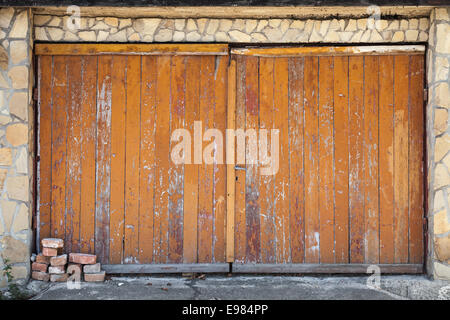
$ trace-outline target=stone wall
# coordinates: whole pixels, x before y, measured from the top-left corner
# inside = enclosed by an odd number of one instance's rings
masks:
[[[30,250],[32,241],[31,222],[31,201],[30,184],[32,180],[30,154],[33,131],[31,126],[32,120],[31,104],[32,76],[31,62],[32,58],[32,18],[30,9],[24,9],[2,8],[0,12],[0,150],[0,269],[3,269],[6,258],[12,266],[12,274],[15,279],[24,279],[28,277],[29,273]],[[0,287],[6,286],[6,279],[0,271]]]
[[[449,86],[450,82],[449,72],[450,56],[450,8],[441,8],[433,11],[430,18],[431,23],[428,55],[427,60],[427,79],[429,91],[429,96],[427,108],[428,156],[429,218],[430,235],[428,247],[429,251],[428,267],[433,273],[436,278],[445,278],[450,279],[450,152],[450,128],[449,124],[450,92]]]
[[[373,42],[377,43],[426,42],[428,38],[429,21],[427,17],[419,18],[391,20],[355,19],[310,20],[280,19],[198,19],[118,18],[114,17],[80,18],[78,28],[71,28],[69,16],[36,15],[34,20],[36,40],[66,42],[91,42],[95,41],[118,42],[221,42],[244,43],[319,43],[323,42],[346,43],[358,43]]]
[[[81,17],[78,29],[67,28],[68,16],[37,15],[33,18],[30,9],[0,8],[0,210],[0,268],[3,268],[5,257],[13,266],[13,274],[16,279],[26,278],[29,273],[29,259],[32,240],[31,224],[32,208],[31,187],[33,179],[32,165],[33,136],[34,132],[31,103],[32,75],[32,39],[43,41],[66,42],[216,42],[247,43],[408,43],[429,42],[427,69],[429,100],[427,107],[427,150],[429,241],[428,272],[438,278],[450,278],[450,130],[448,116],[450,105],[449,83],[450,37],[449,9],[442,8],[433,10],[430,19],[426,17],[405,19],[382,19],[376,22],[370,19],[336,19],[322,20],[280,19],[163,19],[151,18]],[[5,278],[0,273],[0,287],[6,285]]]

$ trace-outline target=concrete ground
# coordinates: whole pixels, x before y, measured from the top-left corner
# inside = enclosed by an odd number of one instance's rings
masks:
[[[381,289],[377,289],[367,286],[367,276],[316,276],[260,276],[234,275],[230,277],[223,275],[206,275],[203,279],[199,278],[192,279],[179,276],[127,277],[113,277],[103,283],[81,283],[80,289],[68,289],[66,283],[45,283],[38,281],[31,281],[26,288],[35,293],[34,300],[113,300],[120,299],[143,300],[247,300],[251,299],[272,300],[292,299],[297,300],[377,300],[418,299],[441,299],[450,300],[450,282],[440,281],[432,281],[423,276],[381,276]]]

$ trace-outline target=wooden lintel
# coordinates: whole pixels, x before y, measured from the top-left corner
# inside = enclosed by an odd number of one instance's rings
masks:
[[[308,56],[333,56],[364,55],[385,55],[408,54],[408,55],[415,54],[424,54],[425,50],[425,45],[380,45],[378,46],[353,46],[331,47],[310,47],[306,46],[300,47],[288,47],[246,48],[232,49],[230,54],[267,57],[273,57]]]
[[[39,43],[35,45],[35,55],[102,55],[113,54],[136,55],[228,55],[228,46],[225,44],[100,44],[64,44],[60,43],[56,44],[49,44]]]
[[[243,7],[231,6],[208,6],[194,7],[190,6],[170,7],[166,6],[144,7],[81,7],[81,17],[95,17],[100,16],[125,17],[137,18],[141,17],[168,18],[243,18],[256,19],[279,18],[297,18],[306,19],[311,18],[324,19],[328,17],[335,17],[344,18],[348,17],[357,18],[367,17],[371,15],[368,11],[367,6],[256,6],[247,6]],[[428,17],[433,7],[431,6],[380,6],[380,16],[417,17]],[[67,7],[62,6],[40,7],[33,8],[34,14],[43,15],[67,15]]]

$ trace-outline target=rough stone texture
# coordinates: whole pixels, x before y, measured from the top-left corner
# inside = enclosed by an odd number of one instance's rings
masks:
[[[303,43],[330,42],[343,43],[374,42],[378,43],[427,41],[429,20],[425,18],[417,19],[388,20],[382,19],[375,22],[371,19],[312,20],[284,19],[208,19],[204,18],[194,19],[122,18],[113,17],[97,18],[81,18],[80,30],[73,30],[68,28],[66,23],[68,17],[64,17],[62,24],[60,18],[46,15],[36,15],[34,19],[35,33],[36,40],[51,41],[64,41],[71,42],[75,41],[148,42],[164,42],[173,41],[202,42],[271,43]]]
[[[448,124],[448,110],[450,106],[449,74],[450,48],[450,27],[449,14],[450,8],[440,8],[432,11],[430,19],[429,44],[427,55],[427,79],[429,91],[427,110],[427,122],[428,134],[427,138],[428,160],[428,181],[430,193],[428,197],[429,203],[429,217],[430,233],[428,247],[429,247],[428,270],[432,270],[432,275],[436,278],[450,279],[450,174],[450,128]],[[418,20],[418,28],[425,31],[428,26],[428,21]]]
[[[32,25],[33,18],[30,9],[22,8],[1,8],[0,13],[0,37],[5,39],[0,46],[0,53],[7,54],[7,60],[0,54],[0,200],[0,269],[3,269],[5,258],[12,266],[14,280],[26,278],[30,275],[31,220],[31,193],[30,182],[32,178],[29,171],[29,151],[33,149],[29,142],[32,137],[31,118],[30,97],[33,79],[31,66],[32,54]],[[49,17],[38,17],[35,22],[53,28],[58,32],[62,34],[56,19]],[[0,287],[8,284],[0,271]],[[49,31],[42,28],[41,33],[51,35]]]

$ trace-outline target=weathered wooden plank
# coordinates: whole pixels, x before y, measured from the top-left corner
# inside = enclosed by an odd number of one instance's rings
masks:
[[[260,261],[260,218],[259,195],[259,169],[257,161],[257,148],[256,141],[251,142],[247,139],[245,154],[246,152],[245,179],[245,209],[246,239],[245,262],[256,262]],[[253,138],[255,141],[259,125],[259,101],[258,97],[259,87],[258,79],[259,59],[256,57],[246,57],[245,70],[245,122],[245,127],[247,131],[254,130],[255,134]]]
[[[169,243],[168,262],[175,263],[182,263],[183,243],[183,196],[184,174],[184,164],[176,164],[171,159],[170,163],[169,176]],[[185,109],[185,63],[185,57],[172,57],[171,85],[171,103],[170,129],[172,133],[178,129],[184,129]],[[172,150],[173,143],[172,141],[170,150]]]
[[[124,243],[125,213],[125,166],[126,152],[125,148],[126,138],[126,107],[127,103],[126,86],[126,73],[127,57],[123,56],[113,56],[111,73],[112,81],[111,120],[111,182],[110,213],[110,248],[109,263],[117,264],[123,263]]]
[[[204,264],[200,263],[190,264],[186,264],[129,264],[125,265],[117,264],[102,265],[102,269],[106,271],[109,274],[149,274],[156,273],[154,274],[165,273],[228,273],[230,268],[229,269],[229,264],[225,263]]]
[[[110,174],[111,146],[110,142],[111,132],[111,110],[112,88],[111,70],[112,66],[112,56],[103,56],[98,58],[97,91],[97,120],[96,159],[96,198],[95,221],[95,251],[99,262],[106,263],[109,258],[109,227],[111,178]]]
[[[40,160],[38,163],[39,173],[39,188],[38,192],[39,196],[39,223],[38,228],[39,236],[38,240],[51,236],[51,219],[52,187],[52,91],[53,57],[38,57],[38,75],[39,97],[39,140],[38,149]],[[37,247],[40,251],[40,246],[38,243]]]
[[[318,125],[319,121],[318,108],[318,57],[305,57],[304,72],[304,90],[305,112],[304,148],[305,192],[305,263],[318,263],[320,252],[320,237],[319,208],[319,193],[318,195],[319,187],[319,146]]]
[[[393,85],[394,69],[393,65],[394,57],[390,56],[384,56],[379,58],[380,62],[379,68],[380,72],[379,79],[379,90],[382,94],[379,95],[379,169],[380,205],[379,209],[380,219],[380,263],[394,263],[394,236],[393,231],[394,211],[393,207],[394,195],[394,167],[393,163],[394,145],[394,131]]]
[[[236,1],[226,0],[215,2],[213,7],[210,2],[204,2],[196,0],[180,3],[176,6],[168,2],[169,7],[163,5],[163,0],[152,2],[155,6],[150,6],[147,1],[143,7],[140,0],[127,1],[128,6],[122,1],[115,2],[113,8],[110,1],[103,1],[103,7],[97,1],[95,6],[91,6],[94,2],[89,2],[90,7],[83,7],[83,17],[96,17],[100,16],[129,18],[134,17],[148,17],[159,18],[163,16],[168,19],[181,18],[201,18],[205,17],[216,18],[234,18],[267,19],[282,18],[312,19],[332,17],[333,18],[367,18],[367,4],[364,0],[352,1],[328,0],[330,1],[309,0],[267,1],[245,0],[236,5]],[[381,16],[416,17],[429,17],[432,9],[440,4],[446,4],[445,0],[398,0],[394,2],[385,0],[378,0],[370,3],[380,5],[380,12]],[[47,4],[56,6],[35,7],[32,12],[36,15],[66,15],[67,7],[61,6],[61,0],[48,0]],[[2,0],[15,5],[19,5],[17,0]],[[128,8],[131,4],[136,4],[135,11]],[[23,3],[35,0],[18,0]],[[66,0],[68,5],[73,4]]]
[[[168,208],[169,170],[170,152],[169,148],[170,144],[170,89],[171,57],[167,56],[160,56],[157,61],[157,84],[156,97],[157,101],[156,120],[156,144],[155,148],[156,152],[156,167],[155,182],[156,180],[154,199],[155,197],[154,222],[154,261],[157,263],[166,263],[168,255],[168,221],[169,215]]]
[[[289,58],[289,122],[288,126],[289,130],[289,169],[290,171],[289,180],[290,221],[290,254],[292,263],[302,263],[304,260],[304,248],[305,244],[304,227],[304,169],[303,165],[304,155],[304,101],[303,97],[304,91],[304,83],[303,79],[304,75],[304,58]]]
[[[367,270],[372,265],[368,264],[239,264],[235,263],[232,268],[232,273],[306,273],[345,274],[367,274]],[[423,264],[378,264],[381,273],[390,274],[394,273],[407,274],[418,274],[423,273]]]
[[[199,192],[198,225],[198,263],[210,263],[212,258],[212,242],[213,220],[213,190],[214,186],[213,175],[213,163],[206,163],[204,155],[202,163],[199,167]],[[215,58],[210,56],[201,56],[200,86],[200,99],[199,112],[203,130],[205,132],[209,129],[213,129],[214,123],[214,89],[212,81],[214,77]],[[203,151],[208,147],[205,145]]]
[[[364,182],[363,178],[364,174],[363,161],[363,136],[360,129],[363,128],[364,112],[363,89],[364,57],[359,57],[349,57],[349,94],[350,112],[349,121],[350,125],[349,140],[350,151],[349,158],[349,192],[350,236],[350,263],[360,263],[364,262]]]
[[[236,184],[234,158],[235,160],[235,150],[228,148],[228,137],[226,137],[226,157],[227,161],[226,172],[226,190],[227,194],[226,203],[226,235],[225,240],[226,244],[226,262],[234,262],[235,234],[235,198],[236,200],[235,190]],[[236,60],[232,59],[228,68],[227,97],[227,128],[234,131],[236,124]],[[229,157],[233,159],[233,161],[228,161]]]
[[[51,213],[51,233],[52,237],[65,239],[65,223],[66,203],[65,199],[66,181],[67,144],[67,114],[68,94],[68,81],[66,57],[55,57],[53,63],[52,100],[53,98],[52,117],[52,190],[51,194],[52,198]]]
[[[379,96],[378,89],[378,79],[379,75],[378,62],[378,57],[374,56],[364,57],[364,133],[364,165],[365,197],[364,211],[365,233],[365,256],[364,261],[370,263],[379,263],[379,202],[378,191],[379,193],[378,176],[379,169],[378,160],[378,152],[379,148],[378,143],[379,108],[378,103]]]
[[[139,177],[140,169],[139,165],[140,163],[140,129],[141,95],[140,91],[141,87],[141,57],[137,56],[127,56],[126,91],[127,100],[126,103],[126,135],[125,148],[126,152],[125,173],[125,229],[124,234],[125,238],[124,245],[124,263],[139,263],[138,257],[139,255],[139,209],[140,181]]]
[[[420,45],[405,45],[403,46],[354,46],[332,47],[328,46],[324,47],[286,47],[282,48],[278,47],[268,48],[237,48],[231,49],[231,54],[264,57],[284,57],[307,56],[351,56],[374,55],[395,55],[402,54],[415,55],[413,54],[423,55],[426,46]]]
[[[96,175],[96,166],[95,162],[96,156],[96,106],[97,84],[97,75],[98,57],[83,57],[83,67],[82,99],[81,116],[82,120],[81,141],[81,169],[82,173],[81,180],[81,218],[80,225],[80,250],[84,253],[95,253],[95,211],[96,191],[95,187]]]
[[[319,106],[319,154],[318,158],[319,170],[319,187],[318,191],[319,201],[319,212],[318,210],[320,225],[320,263],[332,263],[335,261],[334,248],[335,235],[334,234],[335,225],[334,212],[334,199],[335,195],[334,184],[334,167],[333,163],[334,153],[334,119],[333,115],[334,111],[333,100],[334,81],[333,74],[334,72],[333,57],[319,57],[319,98],[318,102]]]
[[[424,204],[424,172],[423,168],[424,164],[424,121],[423,100],[424,66],[424,56],[410,56],[409,87],[409,145],[409,209],[409,263],[419,263],[423,262],[424,251],[423,228]]]
[[[235,153],[233,163],[237,164],[234,168],[235,174],[234,180],[236,185],[235,190],[235,250],[234,248],[235,261],[245,262],[246,244],[246,226],[245,215],[246,217],[245,192],[246,176],[244,168],[245,168],[245,163],[240,163],[239,160],[238,145],[236,142],[234,153]],[[246,125],[245,100],[245,83],[246,79],[245,66],[246,61],[245,57],[236,57],[236,105],[235,128],[245,130]],[[245,152],[240,150],[240,153],[244,152],[244,162],[245,160]]]
[[[260,175],[260,204],[261,248],[261,263],[272,263],[276,262],[275,235],[274,198],[274,175]],[[274,128],[274,97],[276,94],[274,84],[274,59],[270,58],[260,58],[259,90],[260,108],[260,129],[266,129],[269,131]],[[267,155],[261,153],[260,149],[259,161],[267,166],[268,162]],[[267,153],[271,150],[267,147]]]
[[[213,262],[218,263],[225,262],[225,240],[226,218],[226,182],[227,168],[224,161],[226,153],[225,148],[225,139],[222,139],[221,151],[218,146],[215,152],[214,177],[215,182],[213,199],[214,213],[213,252]],[[227,122],[227,75],[228,57],[216,56],[216,68],[214,85],[215,97],[214,124],[214,128],[218,129],[221,133],[225,134]]]
[[[335,156],[334,160],[335,174],[335,263],[349,263],[349,238],[348,234],[349,226],[349,72],[348,57],[334,57],[334,135],[335,139],[334,150]]]
[[[81,143],[80,139],[81,131],[81,95],[82,74],[81,69],[82,57],[67,57],[68,71],[69,76],[68,81],[68,96],[67,117],[68,121],[67,125],[67,141],[68,145],[67,152],[66,183],[66,217],[65,248],[66,252],[79,252],[80,248],[79,240],[80,232],[80,195],[81,191],[80,187],[81,175]]]
[[[153,262],[154,221],[154,202],[155,174],[155,154],[156,110],[156,86],[157,70],[156,57],[152,57],[142,56],[141,85],[141,99],[140,130],[141,142],[140,149],[140,186],[139,191],[140,195],[139,208],[139,261],[144,264]]]
[[[274,103],[273,107],[274,123],[274,128],[279,130],[279,136],[278,161],[273,162],[279,165],[279,168],[273,167],[274,181],[274,210],[276,243],[276,261],[279,263],[285,263],[290,262],[290,234],[289,195],[289,109],[288,58],[280,58],[275,60],[274,65]],[[275,137],[271,134],[271,146],[274,142]],[[277,157],[277,154],[271,154],[271,157]]]
[[[185,165],[184,188],[184,204],[183,237],[184,241],[183,246],[183,263],[197,263],[198,238],[197,236],[198,230],[197,220],[198,218],[198,190],[199,186],[198,173],[198,164],[194,164],[191,158],[191,164]],[[199,120],[199,101],[200,79],[200,57],[188,57],[186,64],[186,81],[185,106],[186,111],[185,118],[185,127],[189,132],[191,137],[194,137],[194,121]],[[191,153],[191,157],[194,155],[192,146]]]
[[[406,55],[402,56],[398,56],[394,58],[394,246],[394,263],[407,263],[408,259],[408,202],[409,198],[408,193],[408,181],[409,159],[408,153],[409,143],[408,129],[409,121],[408,117],[409,77],[409,56]]]
[[[71,55],[81,55],[85,56],[94,55],[140,55],[155,55],[159,56],[166,55],[228,55],[228,46],[225,44],[111,44],[99,43],[93,44],[79,43],[67,44],[69,43],[60,44],[55,43],[51,44],[35,44],[35,55],[51,55],[53,56],[62,55],[66,56]]]

